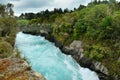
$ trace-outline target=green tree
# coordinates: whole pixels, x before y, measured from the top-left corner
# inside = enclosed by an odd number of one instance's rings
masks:
[[[116,0],[109,0],[109,2],[114,3],[116,3]]]
[[[94,0],[93,3],[96,4],[97,4],[97,0]]]
[[[64,8],[64,13],[70,12],[69,11],[69,9],[67,7],[65,10]]]
[[[13,16],[14,15],[14,11],[11,9],[15,6],[13,4],[9,3],[6,5],[6,11],[8,15]]]
[[[0,17],[4,17],[5,15],[5,5],[0,4]]]
[[[14,11],[12,10],[13,6],[13,4],[9,3],[6,5],[4,5],[0,4],[0,17],[13,16],[14,15]]]

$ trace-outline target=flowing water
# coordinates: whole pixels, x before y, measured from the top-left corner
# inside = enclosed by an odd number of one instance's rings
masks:
[[[34,71],[40,72],[46,79],[47,80],[99,80],[98,77],[95,72],[88,70],[90,69],[84,68],[83,68],[77,64],[75,60],[69,55],[66,55],[62,53],[59,49],[60,48],[54,47],[56,46],[52,43],[44,39],[44,37],[38,36],[34,36],[29,34],[25,34],[21,32],[20,31],[17,35],[16,40],[15,47],[18,48],[18,49],[21,53],[21,57],[25,57],[29,63],[31,67]]]

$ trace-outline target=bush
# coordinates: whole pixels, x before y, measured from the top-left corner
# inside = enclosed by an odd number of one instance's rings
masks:
[[[13,52],[13,48],[12,47],[8,42],[4,41],[0,41],[0,58],[4,58],[12,56]]]
[[[104,57],[108,57],[111,53],[111,51],[109,47],[106,47],[99,44],[94,44],[92,45],[86,45],[85,48],[84,54],[94,60],[100,61],[104,59],[106,58]]]
[[[28,24],[28,20],[18,20],[18,26],[20,27],[24,27]]]
[[[12,18],[13,17],[10,17],[6,18],[0,18],[0,35],[3,36],[15,36],[17,31],[17,24],[16,19]]]

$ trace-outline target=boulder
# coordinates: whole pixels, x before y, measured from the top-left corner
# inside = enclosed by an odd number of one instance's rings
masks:
[[[92,60],[87,57],[83,56],[85,57],[80,58],[79,62],[78,63],[83,67],[85,67],[89,68],[93,65]]]
[[[3,58],[5,59],[0,59],[0,80],[45,80],[45,78],[40,74],[31,70],[31,69],[27,62],[22,59],[16,58]]]
[[[102,64],[100,63],[102,62],[93,62],[93,63],[90,67],[90,69],[96,72],[97,72],[98,75],[100,80],[115,80],[113,79],[109,76],[108,69]]]
[[[60,48],[61,50],[63,47],[63,46],[62,42],[59,41],[55,39],[55,46]]]
[[[73,55],[78,53],[73,49],[70,48],[66,46],[62,48],[62,52],[68,55]]]
[[[108,70],[105,66],[100,63],[102,62],[94,62],[94,67],[95,71],[101,72],[106,75],[108,75]]]
[[[70,45],[70,49],[72,49],[76,51],[78,56],[83,57],[83,45],[81,41],[74,40]]]
[[[68,54],[73,55],[73,57],[79,60],[80,60],[80,57],[81,59],[84,55],[83,54],[83,45],[81,41],[74,40],[70,45],[69,47],[63,47],[63,50],[62,51]]]
[[[77,53],[82,46],[82,42],[80,41],[74,40],[70,45],[70,49],[74,49],[75,51],[76,49]]]

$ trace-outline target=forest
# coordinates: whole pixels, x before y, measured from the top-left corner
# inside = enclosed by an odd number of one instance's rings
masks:
[[[2,37],[3,37],[7,38],[8,36],[15,35],[16,27],[16,26],[21,27],[26,27],[24,26],[30,27],[34,27],[44,25],[48,27],[52,28],[52,33],[50,34],[54,35],[55,38],[62,42],[62,44],[67,46],[68,45],[74,40],[79,40],[83,42],[84,44],[84,55],[88,57],[94,61],[98,61],[100,62],[108,68],[110,76],[114,77],[117,80],[119,80],[120,78],[120,2],[118,2],[115,0],[102,0],[104,1],[99,0],[95,0],[91,2],[86,6],[82,5],[81,4],[78,8],[74,8],[74,10],[70,10],[67,8],[63,10],[64,9],[58,8],[54,8],[54,10],[52,11],[47,10],[36,13],[23,13],[18,17],[13,17],[14,11],[13,13],[12,6],[11,4],[6,5],[8,6],[7,8],[2,5],[1,3],[0,8],[0,36],[2,41]],[[0,48],[0,52],[1,54],[1,50]],[[0,47],[1,49],[1,45]],[[0,57],[1,59],[1,55]]]

